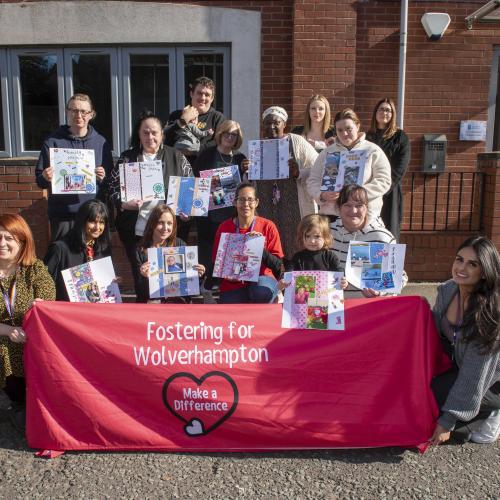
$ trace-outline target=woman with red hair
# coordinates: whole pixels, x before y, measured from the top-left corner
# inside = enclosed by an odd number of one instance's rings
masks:
[[[25,418],[25,387],[23,367],[23,344],[26,340],[26,335],[21,327],[24,315],[35,299],[55,300],[55,285],[42,261],[36,259],[34,240],[30,229],[26,222],[21,216],[13,214],[2,214],[0,218],[0,290],[3,300],[0,301],[0,386],[11,400],[10,417],[15,427],[24,430]]]

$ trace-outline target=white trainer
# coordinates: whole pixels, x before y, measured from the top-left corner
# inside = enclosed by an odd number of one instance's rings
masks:
[[[496,410],[490,413],[490,414],[482,424],[478,431],[474,431],[471,435],[471,439],[474,443],[485,444],[493,443],[499,438],[500,434],[500,410]]]

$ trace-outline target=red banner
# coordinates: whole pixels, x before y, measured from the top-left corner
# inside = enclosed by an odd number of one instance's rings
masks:
[[[27,437],[30,447],[55,450],[139,450],[234,451],[348,447],[417,446],[431,437],[438,411],[429,384],[433,375],[447,368],[427,302],[419,297],[345,301],[346,331],[288,330],[280,328],[282,308],[278,305],[173,305],[37,303],[27,315],[24,326],[28,337],[25,353],[27,384]]]

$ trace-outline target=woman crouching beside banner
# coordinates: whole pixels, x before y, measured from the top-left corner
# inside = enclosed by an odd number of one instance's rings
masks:
[[[89,200],[80,207],[76,215],[74,226],[64,238],[51,244],[44,258],[45,263],[51,276],[56,284],[56,301],[70,301],[61,271],[98,259],[111,256],[108,209],[105,204],[98,200]]]
[[[24,430],[25,422],[25,384],[23,366],[23,344],[26,340],[25,332],[21,327],[24,315],[35,299],[55,300],[55,288],[54,283],[42,262],[36,258],[33,236],[26,222],[21,216],[12,214],[2,214],[0,218],[0,287],[3,299],[0,304],[0,385],[12,402],[9,412],[13,425],[19,430]]]
[[[453,363],[452,369],[445,373],[434,378],[432,387],[441,411],[431,442],[436,445],[449,440],[451,431],[464,422],[470,422],[478,416],[485,418],[478,430],[471,433],[471,441],[478,443],[494,443],[500,435],[500,335],[499,322],[500,300],[500,258],[497,250],[491,241],[484,237],[472,237],[463,242],[458,249],[452,268],[452,279],[439,286],[436,302],[433,309],[436,325],[443,343]]]
[[[137,245],[136,258],[136,264],[140,277],[137,282],[136,291],[137,303],[160,302],[186,303],[189,297],[171,297],[163,299],[156,299],[150,300],[149,283],[150,264],[148,260],[147,248],[172,247],[177,247],[186,246],[186,243],[181,239],[177,237],[177,221],[174,211],[168,206],[164,204],[160,204],[155,207],[151,213],[145,227],[143,236]],[[201,264],[196,264],[194,267],[198,272],[198,274],[201,278],[205,272],[205,267]]]
[[[216,233],[213,250],[213,259],[215,263],[222,233],[237,234],[252,236],[263,236],[265,239],[261,265],[257,282],[243,281],[226,277],[220,282],[220,303],[226,304],[237,303],[269,303],[274,300],[278,292],[277,281],[281,276],[283,267],[282,260],[284,256],[279,233],[275,224],[270,220],[257,216],[256,212],[259,202],[255,186],[248,182],[243,182],[238,187],[235,193],[234,203],[236,208],[237,216],[221,223]]]

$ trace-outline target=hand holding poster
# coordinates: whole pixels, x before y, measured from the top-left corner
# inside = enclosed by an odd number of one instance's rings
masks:
[[[258,282],[260,270],[265,240],[264,236],[251,236],[243,234],[229,233],[222,233],[217,251],[216,259],[214,265],[213,276],[217,277],[242,281]]]
[[[344,330],[344,298],[340,283],[343,273],[337,272],[315,271],[295,271],[284,273],[284,280],[287,285],[285,289],[284,297],[282,323],[282,328],[318,329],[323,330]]]
[[[93,149],[77,149],[49,148],[50,165],[54,170],[51,185],[52,194],[96,194],[95,155]]]
[[[148,249],[148,261],[150,265],[149,286],[150,298],[173,297],[199,295],[199,282],[198,271],[192,267],[198,263],[198,252],[196,246],[185,246],[183,247],[161,247]]]
[[[161,200],[165,199],[165,190],[163,176],[162,162],[158,160],[153,161],[129,163],[124,163],[119,165],[120,184],[121,201],[125,202],[133,200]]]
[[[208,216],[211,180],[210,178],[181,177],[177,176],[170,176],[166,204],[172,208],[178,216],[182,214],[189,216]]]
[[[200,171],[200,178],[211,178],[209,210],[214,210],[232,206],[234,199],[237,186],[241,183],[241,178],[238,165],[228,165],[230,166],[214,169]]]
[[[403,284],[404,264],[406,244],[370,243],[351,241],[349,244],[349,248],[347,256],[345,272],[348,282],[360,289],[365,288],[392,293],[400,294]]]
[[[289,167],[288,163],[289,157],[289,137],[280,139],[260,140],[249,141],[249,156],[250,164],[248,172],[248,176],[249,180],[271,180],[289,178]]]
[[[96,260],[61,271],[64,280],[69,298],[71,302],[112,303],[121,303],[122,301],[111,259],[111,257],[107,257]]]

